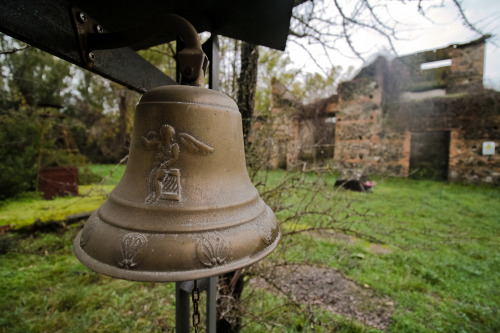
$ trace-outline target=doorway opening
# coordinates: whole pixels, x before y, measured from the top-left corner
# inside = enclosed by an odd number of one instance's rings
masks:
[[[410,164],[410,170],[409,174],[411,178],[417,179],[436,180],[447,180],[448,176],[449,153],[450,139],[450,131],[431,131],[429,132],[412,132],[411,137]]]

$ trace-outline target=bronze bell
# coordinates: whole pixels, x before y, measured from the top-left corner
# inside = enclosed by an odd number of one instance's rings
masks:
[[[164,86],[149,91],[142,98],[136,109],[129,159],[124,176],[103,205],[89,219],[74,241],[74,251],[79,260],[94,271],[118,278],[141,281],[184,281],[218,275],[252,264],[269,254],[276,246],[280,238],[280,231],[273,212],[262,200],[248,177],[245,160],[241,116],[233,100],[219,92],[194,86]]]

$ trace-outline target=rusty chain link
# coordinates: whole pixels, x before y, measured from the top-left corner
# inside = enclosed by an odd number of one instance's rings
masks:
[[[191,294],[192,298],[193,308],[192,322],[194,330],[195,333],[199,332],[198,331],[198,327],[200,322],[200,315],[198,307],[199,303],[200,296],[198,287],[197,286],[197,282],[195,279],[193,289]]]

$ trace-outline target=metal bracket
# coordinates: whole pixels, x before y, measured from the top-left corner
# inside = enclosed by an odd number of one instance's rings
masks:
[[[92,67],[95,60],[95,55],[90,49],[88,45],[88,34],[103,33],[103,28],[95,20],[90,17],[83,11],[78,8],[71,8],[71,19],[75,32],[78,41],[80,58],[82,62],[86,64],[87,67]]]
[[[143,40],[160,31],[178,35],[184,42],[186,46],[178,55],[178,63],[181,75],[181,84],[201,86],[204,82],[204,76],[208,63],[208,59],[202,49],[201,43],[197,32],[194,28],[188,21],[181,17],[173,14],[168,14],[161,18],[151,21],[146,24],[124,31],[111,33],[105,32],[104,28],[95,20],[88,16],[85,12],[78,8],[71,8],[71,18],[77,39],[78,39],[79,51],[82,62],[86,64],[89,68],[93,66],[96,56],[93,51],[126,47]]]

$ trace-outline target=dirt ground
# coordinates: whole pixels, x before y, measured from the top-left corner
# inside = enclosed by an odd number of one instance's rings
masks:
[[[388,297],[378,295],[367,286],[360,286],[345,277],[334,269],[305,265],[286,265],[288,266],[277,267],[269,278],[277,286],[270,286],[263,278],[253,279],[252,282],[255,286],[264,288],[274,291],[278,289],[292,297],[296,302],[318,306],[343,316],[357,320],[366,325],[385,330],[389,324],[394,310],[394,302]]]

